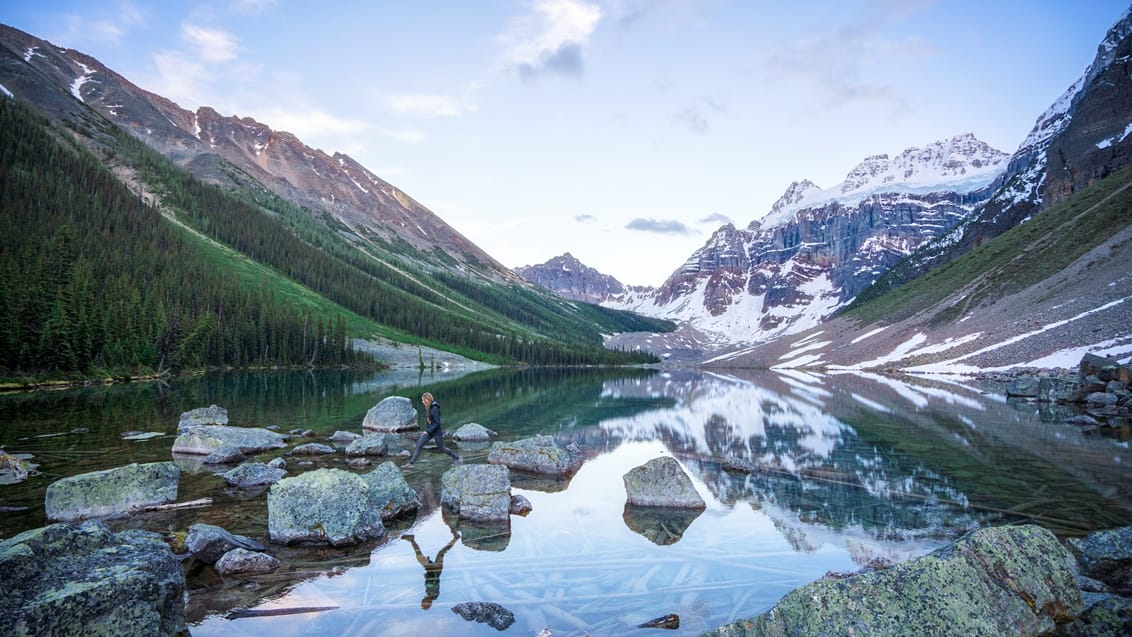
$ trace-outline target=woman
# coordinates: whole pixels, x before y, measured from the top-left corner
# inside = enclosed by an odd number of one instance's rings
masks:
[[[446,447],[443,438],[443,433],[439,403],[435,401],[431,393],[426,392],[420,397],[427,414],[427,423],[425,432],[421,434],[414,451],[405,467],[409,469],[413,466],[423,447],[430,438],[434,439],[439,449],[452,457],[457,463],[461,460],[458,455]]]

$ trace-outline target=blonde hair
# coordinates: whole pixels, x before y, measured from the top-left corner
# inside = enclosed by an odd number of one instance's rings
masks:
[[[426,392],[421,395],[422,402],[434,402],[434,397],[430,392]]]

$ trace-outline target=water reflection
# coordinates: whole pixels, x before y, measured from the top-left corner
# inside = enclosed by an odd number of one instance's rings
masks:
[[[638,624],[674,612],[682,617],[678,634],[691,634],[768,609],[782,594],[831,570],[850,571],[877,558],[897,561],[929,551],[974,526],[1028,520],[1071,534],[1132,522],[1132,499],[1126,468],[1132,459],[1127,443],[1086,436],[1029,404],[1012,403],[953,381],[900,379],[864,375],[758,374],[725,376],[695,371],[595,370],[497,370],[460,377],[285,373],[220,375],[180,380],[168,389],[142,385],[0,397],[0,446],[10,453],[32,453],[45,475],[0,488],[0,506],[27,504],[30,512],[0,515],[0,537],[42,524],[43,489],[56,478],[133,462],[168,460],[179,412],[214,403],[226,407],[234,425],[312,429],[320,441],[340,429],[358,432],[366,410],[388,395],[418,396],[424,390],[444,396],[448,430],[473,421],[499,432],[502,441],[546,433],[579,446],[587,461],[568,482],[513,475],[513,492],[529,498],[534,510],[502,527],[478,527],[447,518],[439,507],[440,477],[451,462],[439,454],[424,454],[406,478],[423,502],[415,517],[392,520],[385,538],[347,549],[271,547],[285,567],[274,574],[226,581],[206,568],[192,575],[189,614],[193,635],[262,634],[497,634],[496,629],[448,611],[461,602],[492,602],[515,614],[510,634],[652,634]],[[265,495],[229,489],[213,467],[183,473],[179,501],[211,496],[213,507],[135,516],[112,524],[175,534],[198,520],[258,539],[266,538]],[[622,474],[662,454],[678,458],[709,506],[702,513],[627,509]],[[322,613],[230,619],[227,611],[250,607],[262,611],[337,607]],[[346,464],[340,455],[287,464],[289,473]],[[455,443],[467,463],[485,462],[487,446]],[[158,439],[127,441],[119,434],[132,430],[165,432]],[[395,450],[411,448],[412,434],[389,445]],[[255,457],[265,462],[283,450]]]

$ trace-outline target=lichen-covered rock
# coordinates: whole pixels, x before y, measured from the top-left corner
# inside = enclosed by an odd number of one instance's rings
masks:
[[[385,462],[372,471],[360,475],[369,488],[369,498],[370,506],[379,509],[383,521],[396,517],[402,514],[417,510],[420,506],[420,499],[418,495],[408,484],[399,468],[392,462]]]
[[[45,497],[45,506],[47,518],[54,521],[76,521],[85,519],[107,517],[130,512],[148,506],[176,502],[180,475],[180,471],[171,461],[142,464],[135,463],[121,467],[77,475],[61,479],[48,486]]]
[[[253,462],[240,465],[221,475],[228,485],[242,489],[273,484],[283,478],[287,474],[284,469],[272,467],[266,464]]]
[[[1132,634],[1132,599],[1109,594],[1086,594],[1086,607],[1077,620],[1072,623],[1060,627],[1053,633],[1053,637],[1126,637]]]
[[[497,442],[492,445],[487,459],[490,464],[500,464],[513,469],[544,475],[559,477],[570,477],[581,467],[584,458],[578,454],[574,454],[559,446],[552,436],[536,436],[512,442]]]
[[[284,448],[287,437],[262,428],[249,428],[215,425],[211,426],[190,428],[177,437],[172,448],[173,454],[209,455],[214,451],[223,447],[233,447],[245,454],[253,454],[272,449]]]
[[[271,486],[268,496],[268,526],[270,540],[275,543],[288,544],[301,543],[345,546],[359,543],[383,535],[385,530],[381,520],[380,511],[369,503],[369,485],[360,475],[339,469],[320,469],[284,479]]]
[[[1124,594],[1132,593],[1132,527],[1121,527],[1091,534],[1084,538],[1067,540],[1068,547],[1077,560],[1081,574],[1100,581]]]
[[[213,564],[222,556],[233,549],[240,548],[255,551],[262,551],[266,548],[260,543],[245,536],[233,534],[218,526],[204,523],[194,523],[189,529],[185,539],[185,548],[198,559],[208,564]]]
[[[313,442],[297,446],[290,452],[294,455],[328,455],[336,453],[336,449],[328,445]]]
[[[946,635],[1044,635],[1077,618],[1082,608],[1082,600],[1068,552],[1049,531],[1033,525],[979,529],[937,552],[879,571],[870,571],[844,579],[823,579],[787,593],[768,613],[703,634],[721,637],[760,636],[874,635],[897,636]]]
[[[455,440],[465,442],[485,442],[489,441],[491,437],[496,436],[498,433],[477,423],[468,423],[458,428],[452,435]]]
[[[515,618],[513,613],[498,603],[490,602],[463,602],[452,607],[452,611],[467,621],[473,621],[486,624],[499,631],[504,631],[514,623]]]
[[[395,396],[385,398],[367,412],[362,425],[366,429],[382,432],[395,432],[417,428],[418,414],[410,399]]]
[[[199,408],[184,412],[180,416],[178,424],[178,431],[182,431],[191,427],[213,425],[227,425],[229,421],[227,410],[214,404],[206,408]]]
[[[204,464],[232,464],[245,461],[247,458],[239,448],[229,445],[225,445],[214,450],[204,458]]]
[[[281,565],[280,561],[274,557],[260,552],[251,551],[241,548],[235,548],[222,555],[215,563],[215,568],[218,573],[224,576],[246,574],[260,574],[272,572]]]
[[[185,582],[180,563],[158,534],[133,529],[114,534],[102,522],[88,521],[81,525],[57,524],[28,531],[0,542],[0,632],[6,635],[101,635],[118,636],[186,634],[184,607]]]
[[[623,480],[629,505],[645,507],[659,507],[693,509],[706,509],[705,503],[680,465],[674,458],[665,456],[651,460],[645,464],[632,469],[623,476]]]
[[[387,454],[388,446],[385,435],[381,434],[369,435],[352,440],[346,448],[345,453],[347,457],[381,456]]]
[[[467,520],[483,522],[509,521],[511,498],[509,473],[506,467],[498,465],[460,465],[450,469],[442,475],[441,503],[452,512]]]

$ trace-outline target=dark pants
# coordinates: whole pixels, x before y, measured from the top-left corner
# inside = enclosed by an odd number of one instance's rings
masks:
[[[455,453],[446,447],[443,438],[443,431],[440,426],[428,429],[420,435],[414,451],[409,460],[409,464],[414,464],[423,447],[430,438],[434,439],[439,449],[450,456],[455,460],[459,460],[459,456]]]

